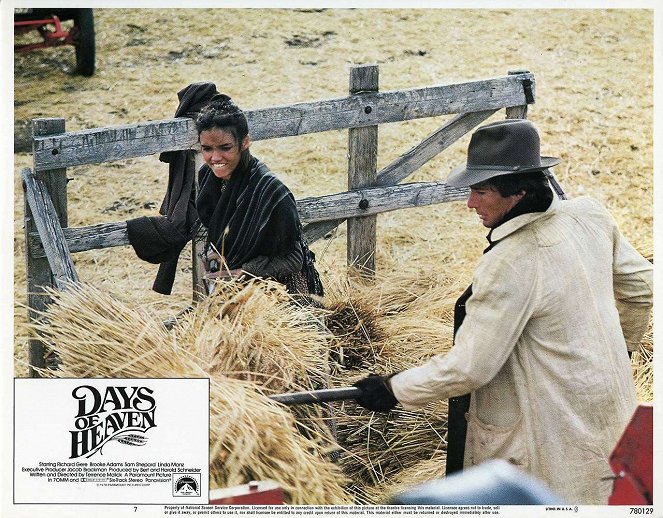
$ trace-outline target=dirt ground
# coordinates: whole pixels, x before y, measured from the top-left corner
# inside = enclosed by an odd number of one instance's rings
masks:
[[[512,70],[530,70],[536,77],[536,102],[528,113],[541,132],[542,153],[562,158],[555,174],[571,196],[590,195],[605,203],[634,247],[650,258],[653,253],[653,12],[641,9],[577,10],[319,9],[95,9],[97,72],[90,79],[75,75],[72,47],[15,55],[14,84],[15,120],[22,121],[37,117],[64,117],[69,131],[172,117],[177,106],[177,91],[192,82],[211,80],[245,109],[346,96],[349,70],[352,64],[379,63],[381,91],[500,77]],[[461,202],[387,213],[378,217],[378,270],[445,268],[453,278],[468,279],[484,244],[484,231],[474,215]],[[69,225],[74,227],[155,214],[165,192],[168,168],[154,156],[95,166],[83,166],[69,169]],[[282,177],[298,199],[346,190],[347,130],[253,143],[252,151]],[[136,300],[167,317],[186,305],[190,297],[190,273],[183,254],[174,294],[167,298],[150,291],[157,267],[139,261],[129,246],[75,254],[79,277],[129,300]],[[14,262],[16,375],[25,375],[25,290],[23,207],[20,170],[31,165],[30,153],[15,153]],[[383,167],[439,127],[446,117],[381,126],[377,167]],[[345,258],[345,226],[330,237],[313,244],[324,280],[343,273]],[[455,165],[464,162],[468,136],[411,176],[407,181],[441,181]],[[505,117],[502,111],[490,120]]]

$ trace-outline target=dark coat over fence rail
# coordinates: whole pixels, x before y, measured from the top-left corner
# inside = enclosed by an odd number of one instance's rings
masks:
[[[297,202],[307,239],[312,243],[348,219],[348,264],[358,266],[368,276],[375,270],[376,218],[380,212],[465,199],[468,189],[452,189],[438,182],[396,185],[498,110],[506,109],[506,118],[526,118],[528,105],[534,102],[535,83],[533,75],[526,71],[509,72],[505,77],[457,84],[384,92],[378,92],[378,66],[369,65],[352,67],[347,97],[246,111],[252,139],[257,141],[341,129],[349,129],[348,191],[319,197],[302,199]],[[67,222],[66,168],[80,165],[101,163],[191,148],[197,146],[197,134],[192,120],[186,117],[65,133],[65,119],[37,119],[33,121],[33,168],[22,171],[25,196],[26,265],[28,282],[29,319],[33,320],[49,301],[42,291],[46,285],[62,289],[70,282],[79,282],[71,253],[129,244],[125,221],[69,229]],[[380,171],[377,171],[377,137],[380,124],[450,114],[457,115]],[[202,294],[202,265],[197,253],[202,242],[200,236],[193,241],[193,300]],[[30,342],[30,362],[35,367],[44,367],[44,352],[38,340]]]

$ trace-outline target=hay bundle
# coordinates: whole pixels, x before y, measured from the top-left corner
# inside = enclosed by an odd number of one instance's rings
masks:
[[[419,364],[434,355],[446,352],[450,349],[453,333],[453,314],[455,301],[464,288],[447,276],[434,272],[423,275],[419,270],[402,270],[397,272],[379,276],[374,284],[367,284],[356,278],[350,277],[346,280],[335,282],[328,290],[328,308],[331,314],[326,317],[327,325],[336,337],[338,354],[342,367],[372,369],[379,367],[382,372],[401,370]]]
[[[424,310],[427,314],[433,313],[439,308],[455,301],[453,294],[459,292],[459,283],[447,274],[428,267],[425,272],[418,268],[401,268],[397,270],[378,274],[374,283],[366,283],[354,277],[347,281],[345,290],[353,292],[356,298],[366,304],[375,308],[376,312],[383,317],[399,314],[417,309]]]
[[[310,429],[308,438],[297,432],[294,418],[287,410],[258,393],[253,384],[240,380],[222,377],[211,379],[210,393],[211,405],[210,426],[213,433],[210,443],[210,472],[213,484],[222,487],[245,483],[250,480],[274,479],[282,486],[290,504],[351,504],[351,498],[343,487],[348,481],[338,466],[325,458],[325,448],[326,440],[315,436],[315,430]]]
[[[419,364],[436,354],[448,352],[453,334],[453,306],[460,290],[456,283],[438,274],[423,275],[417,271],[402,271],[397,274],[382,276],[372,285],[353,280],[337,283],[327,294],[335,308],[351,308],[345,312],[355,314],[355,323],[362,314],[380,334],[354,334],[348,347],[364,353],[356,364],[360,369],[339,369],[335,384],[348,385],[371,372],[386,374],[406,369]],[[351,402],[345,402],[336,415],[338,430],[338,441],[347,451],[342,458],[343,471],[358,484],[353,488],[356,499],[376,504],[375,495],[380,493],[383,484],[402,471],[409,469],[424,460],[440,457],[440,452],[446,448],[446,400],[417,411],[406,411],[399,407],[387,414],[367,412]],[[339,334],[338,339],[343,341],[343,336]],[[363,335],[364,343],[359,340]]]
[[[320,332],[322,316],[319,310],[298,305],[290,297],[281,284],[253,279],[246,283],[229,282],[217,283],[214,296],[205,299],[199,303],[195,310],[184,316],[175,328],[177,343],[203,361],[208,373],[222,373],[237,378],[255,381],[267,390],[280,392],[308,388],[325,377],[327,369],[326,360],[328,346],[326,334]]]
[[[118,299],[91,286],[75,286],[63,292],[48,291],[54,301],[42,316],[42,321],[28,326],[28,331],[33,337],[42,341],[49,352],[55,354],[61,364],[59,371],[44,371],[45,376],[64,377],[64,373],[73,378],[95,377],[102,378],[123,377],[132,378],[163,377],[195,364],[194,359],[183,351],[161,323],[141,307],[130,307]],[[197,368],[198,376],[202,372]]]
[[[367,487],[380,486],[390,480],[403,470],[408,469],[423,460],[430,459],[446,448],[446,402],[441,402],[418,411],[408,411],[398,407],[388,413],[375,413],[364,410],[353,403],[346,402],[341,410],[337,413],[338,441],[348,451],[341,457],[343,470],[352,480]]]
[[[351,295],[343,299],[338,298],[327,306],[329,313],[325,320],[327,328],[332,334],[334,338],[331,345],[330,358],[341,366],[348,369],[365,368],[371,366],[378,353],[373,347],[388,336],[378,323],[378,315],[375,309],[360,300],[354,300]],[[369,366],[365,363],[369,361]]]
[[[304,437],[296,428],[294,419],[287,409],[276,404],[260,393],[259,385],[248,381],[232,379],[216,373],[210,378],[210,474],[214,485],[225,486],[245,483],[256,478],[273,479],[284,488],[288,502],[294,504],[322,504],[349,503],[349,498],[342,486],[346,481],[338,467],[325,458],[325,439],[312,428],[308,430],[308,437]],[[44,371],[45,375],[56,377],[150,377],[161,378],[184,377],[208,377],[207,363],[195,355],[189,345],[183,346],[177,340],[178,332],[168,332],[160,321],[139,306],[132,307],[107,294],[87,285],[60,292],[51,292],[54,301],[44,315],[45,323],[31,325],[29,331],[59,357],[61,365],[58,371]]]
[[[331,313],[327,318],[327,324],[335,335],[338,350],[345,354],[346,362],[340,362],[341,367],[385,373],[403,370],[418,365],[435,355],[447,352],[451,347],[453,336],[453,315],[455,302],[462,289],[458,283],[441,274],[421,274],[417,269],[379,276],[374,284],[367,284],[352,278],[333,284],[328,291],[328,303]],[[341,384],[348,380],[340,379]]]

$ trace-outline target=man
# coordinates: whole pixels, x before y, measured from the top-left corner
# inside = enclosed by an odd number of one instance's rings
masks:
[[[449,354],[436,356],[424,364],[388,377],[372,375],[356,383],[365,393],[358,401],[368,409],[387,411],[399,402],[405,409],[415,409],[436,400],[470,394],[464,457],[465,468],[493,458],[502,458],[540,478],[567,502],[577,504],[607,504],[613,482],[608,459],[637,404],[628,351],[638,345],[648,325],[652,302],[652,266],[625,239],[606,210],[590,197],[562,201],[553,196],[543,171],[559,162],[558,158],[540,157],[538,132],[529,120],[506,120],[480,127],[471,137],[466,165],[455,169],[446,182],[453,187],[471,187],[468,207],[475,209],[484,226],[489,228],[489,245],[476,268],[472,284],[461,301],[454,344]]]

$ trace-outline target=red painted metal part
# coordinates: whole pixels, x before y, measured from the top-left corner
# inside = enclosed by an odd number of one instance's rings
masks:
[[[52,16],[54,17],[35,20],[29,20],[15,21],[14,26],[15,34],[22,34],[33,30],[37,30],[43,38],[43,42],[21,45],[15,45],[14,50],[18,52],[29,52],[37,49],[65,45],[76,45],[76,37],[75,30],[67,31],[63,31],[60,19],[56,16]],[[55,29],[51,30],[46,29],[48,25],[54,25]]]
[[[649,403],[642,403],[638,407],[617,444],[610,458],[610,464],[615,476],[612,494],[609,498],[609,505],[652,505],[653,501],[653,405]]]
[[[253,481],[247,484],[226,488],[211,490],[209,502],[210,505],[280,505],[284,503],[284,497],[282,488],[276,482],[270,481]]]

